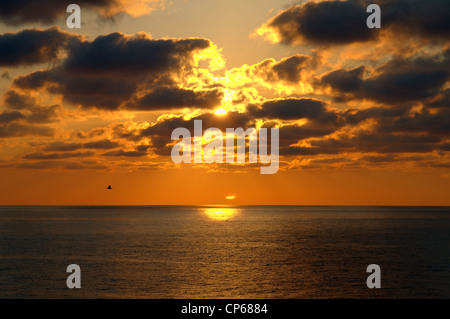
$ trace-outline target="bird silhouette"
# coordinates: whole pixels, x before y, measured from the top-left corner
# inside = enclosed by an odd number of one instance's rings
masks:
[[[108,189],[112,189],[111,185],[110,185],[106,188]]]

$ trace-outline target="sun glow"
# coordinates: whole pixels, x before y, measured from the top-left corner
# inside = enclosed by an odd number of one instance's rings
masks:
[[[212,220],[219,221],[224,221],[229,220],[235,217],[239,214],[239,210],[238,209],[230,208],[207,208],[202,210],[201,209],[201,213],[208,218]]]
[[[215,113],[217,115],[221,116],[226,115],[228,111],[223,108],[220,108],[216,110]]]

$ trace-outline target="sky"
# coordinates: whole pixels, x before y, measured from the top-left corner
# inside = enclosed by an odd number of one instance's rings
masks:
[[[81,11],[81,28],[67,28],[67,4],[55,0],[41,1],[20,0],[0,2],[0,205],[440,205],[450,205],[450,2],[446,0],[348,0],[344,1],[206,0],[114,0],[78,1]],[[279,170],[271,175],[260,174],[261,163],[174,163],[170,155],[177,140],[171,140],[171,131],[182,126],[193,132],[194,120],[202,120],[203,128],[279,128]],[[381,7],[381,28],[368,29],[366,7],[373,2]]]

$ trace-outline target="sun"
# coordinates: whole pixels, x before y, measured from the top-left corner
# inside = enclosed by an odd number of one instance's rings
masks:
[[[224,197],[228,200],[233,200],[237,197],[234,195],[231,195]]]
[[[223,108],[220,108],[216,110],[215,113],[216,115],[221,116],[225,115],[229,112]]]

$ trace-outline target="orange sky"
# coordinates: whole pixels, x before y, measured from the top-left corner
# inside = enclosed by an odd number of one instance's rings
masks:
[[[273,0],[253,1],[217,1],[195,0],[121,2],[94,7],[82,3],[82,29],[68,29],[65,23],[66,12],[49,7],[44,20],[35,15],[27,5],[0,16],[0,114],[0,205],[345,205],[450,205],[450,134],[450,44],[446,31],[433,31],[431,23],[449,23],[444,13],[432,21],[419,19],[420,8],[409,10],[410,20],[417,21],[415,29],[404,28],[401,19],[386,20],[381,30],[371,30],[357,21],[365,21],[367,14],[352,1],[343,1],[342,16],[336,18],[335,24],[310,25],[316,16],[324,16],[331,9],[320,1],[294,5]],[[204,128],[277,127],[280,131],[280,169],[275,175],[260,175],[259,165],[201,164],[174,164],[171,159],[171,131],[180,126],[192,129],[195,118],[203,120]],[[383,12],[395,14],[388,0],[382,3]],[[349,19],[356,24],[346,30]],[[214,113],[223,108],[223,116]]]

